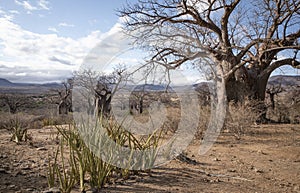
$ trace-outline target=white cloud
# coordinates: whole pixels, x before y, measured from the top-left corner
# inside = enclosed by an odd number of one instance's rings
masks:
[[[44,82],[47,81],[59,81],[71,75],[72,71],[78,70],[87,54],[100,42],[105,38],[110,40],[110,45],[120,46],[121,43],[118,32],[120,28],[119,24],[116,24],[109,32],[105,33],[98,31],[94,31],[82,38],[74,39],[67,37],[61,37],[54,33],[44,34],[33,33],[24,29],[20,26],[16,24],[9,18],[0,16],[0,67],[0,77],[7,78],[12,81]],[[110,58],[113,56],[108,52],[102,57]],[[55,28],[49,27],[48,30],[55,31]],[[105,43],[98,48],[101,52],[101,46],[106,46]]]
[[[72,24],[70,24],[63,22],[62,22],[58,24],[58,26],[65,27],[76,27]]]
[[[53,27],[49,27],[48,30],[53,32],[58,33],[58,30],[57,29]]]
[[[28,15],[29,13],[30,15],[31,11],[42,10],[50,10],[49,3],[50,5],[49,1],[45,0],[38,0],[36,3],[36,5],[34,5],[28,1],[24,0],[15,0],[15,2],[16,4],[21,6],[26,10],[27,10]]]
[[[98,22],[98,20],[96,19],[91,19],[93,20],[89,20],[88,23],[92,26],[97,24]]]
[[[24,9],[29,11],[38,10],[38,8],[32,5],[27,1],[21,1],[15,0],[15,3],[18,5],[22,6]]]
[[[9,12],[12,14],[20,14],[19,11],[15,10],[10,10]]]
[[[49,2],[46,0],[39,0],[38,3],[38,4],[41,9],[47,10],[51,9],[49,7]]]
[[[6,11],[1,10],[1,6],[0,9],[0,17],[5,18],[7,20],[12,21],[14,18],[14,14],[17,14],[13,12],[16,12],[12,10],[10,11],[8,12],[10,13],[4,12]]]

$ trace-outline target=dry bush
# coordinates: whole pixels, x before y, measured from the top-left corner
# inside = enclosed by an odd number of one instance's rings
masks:
[[[21,142],[22,141],[26,141],[32,139],[32,137],[28,134],[27,133],[29,126],[33,119],[33,117],[20,113],[16,114],[3,114],[1,115],[0,124],[0,128],[8,130],[11,134],[11,140],[17,143]]]
[[[28,139],[32,139],[32,136],[31,136],[26,132],[30,129],[40,129],[45,126],[45,123],[49,123],[49,122],[57,124],[67,123],[71,122],[71,116],[63,117],[58,117],[54,120],[53,117],[47,117],[43,115],[34,115],[23,113],[18,113],[14,114],[6,113],[1,112],[0,117],[0,129],[4,129],[8,130],[11,134],[11,140],[16,142],[25,141]]]
[[[210,120],[211,112],[211,107],[210,105],[206,105],[204,106],[200,106],[200,119],[198,125],[198,129],[195,135],[195,139],[201,139],[203,137],[203,133],[207,128]]]
[[[297,90],[289,90],[283,93],[282,93],[275,98],[275,105],[272,107],[269,103],[268,107],[269,106],[267,113],[267,117],[273,122],[280,123],[289,123],[296,124],[300,123],[300,98],[299,96],[300,92],[297,88]]]
[[[268,109],[268,118],[274,122],[279,123],[284,123],[299,124],[300,122],[300,104],[285,105],[285,104],[280,103],[276,103],[276,108],[274,109]]]
[[[45,126],[59,125],[72,124],[73,122],[73,116],[70,114],[66,115],[59,115],[55,116],[51,115],[45,117],[42,121],[42,125]]]
[[[298,103],[293,105],[292,105],[290,109],[289,107],[290,113],[290,119],[292,124],[300,124],[300,103]]]
[[[176,132],[177,129],[180,121],[180,108],[168,107],[167,110],[167,114],[166,119],[163,124],[162,128],[165,133],[171,132],[172,133]]]
[[[259,107],[261,103],[256,101],[252,101],[248,100],[243,103],[236,103],[230,102],[228,106],[228,109],[227,116],[225,121],[224,130],[231,133],[238,139],[245,133],[247,129],[257,121],[260,116]]]

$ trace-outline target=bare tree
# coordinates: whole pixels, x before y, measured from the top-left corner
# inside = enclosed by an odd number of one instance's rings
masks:
[[[74,75],[75,85],[73,86],[80,87],[79,92],[80,90],[80,96],[84,98],[85,104],[81,104],[81,105],[85,105],[85,109],[87,110],[87,114],[91,115],[94,114],[95,104],[94,106],[95,98],[95,85],[97,85],[98,75],[99,77],[98,73],[95,72],[97,71],[88,70],[84,70],[80,72],[75,72]]]
[[[58,114],[69,114],[67,113],[72,112],[72,96],[73,80],[74,79],[70,78],[66,81],[62,82],[63,88],[64,89],[57,90],[59,96],[58,109]]]
[[[111,101],[113,97],[118,90],[121,82],[126,82],[128,78],[128,76],[126,73],[126,67],[122,66],[120,66],[116,68],[115,69],[111,74],[107,75],[101,75],[98,79],[97,84],[95,90],[95,116],[103,115],[103,116],[107,117],[110,115],[111,107]]]
[[[89,70],[83,70],[82,72],[78,72],[74,74],[74,78],[77,86],[84,90],[80,93],[87,103],[87,112],[90,116],[92,114],[96,116],[102,115],[106,117],[110,115],[111,105],[111,101],[114,95],[117,91],[119,89],[120,83],[126,81],[127,77],[125,71],[126,68],[122,66],[118,66],[112,73],[108,74],[100,74],[95,71]]]
[[[144,103],[145,96],[148,94],[146,93],[144,87],[145,87],[143,84],[143,90],[141,91],[136,91],[132,92],[130,98],[129,102],[130,108],[130,113],[132,114],[139,113],[137,114],[142,114],[144,110],[144,107],[146,107]]]
[[[169,70],[175,69],[185,64],[191,64],[196,67],[203,66],[213,66],[212,75],[217,81],[222,81],[225,85],[228,100],[242,101],[247,97],[264,101],[267,82],[270,75],[274,70],[284,65],[289,65],[296,68],[300,66],[298,51],[300,47],[298,43],[300,36],[300,0],[256,0],[251,2],[243,0],[148,0],[140,0],[135,4],[129,4],[118,13],[125,19],[124,27],[128,34],[133,36],[136,44],[149,49],[151,54],[148,60],[165,67]]]
[[[4,103],[4,105],[8,107],[10,113],[13,114],[17,113],[18,109],[26,104],[27,101],[28,103],[28,100],[26,100],[26,97],[18,94],[2,94],[0,97]]]
[[[282,92],[283,92],[283,90],[281,86],[281,84],[280,84],[276,86],[274,85],[269,86],[271,87],[267,87],[266,92],[269,95],[271,103],[271,107],[274,111],[275,107],[275,98],[274,100],[275,95],[277,95]]]

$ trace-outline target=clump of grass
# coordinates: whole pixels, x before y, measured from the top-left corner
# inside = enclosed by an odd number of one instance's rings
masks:
[[[132,153],[135,150],[147,151],[153,149],[153,153],[143,158],[143,166],[150,169],[154,164],[156,156],[155,151],[158,147],[161,131],[157,131],[150,135],[142,136],[136,136],[123,128],[122,126],[111,120],[100,119],[93,128],[88,127],[84,125],[79,126],[75,125],[70,125],[67,129],[62,127],[56,127],[60,135],[60,142],[52,162],[49,161],[48,178],[48,183],[49,187],[59,186],[62,192],[70,192],[75,185],[79,183],[79,189],[83,192],[88,188],[99,191],[107,183],[117,176],[124,178],[126,178],[132,173],[136,174],[138,171],[133,171],[135,158],[131,152],[129,158],[127,161],[127,167],[118,168],[114,161],[119,159],[117,151],[111,147],[109,141],[113,141],[121,147],[129,148]],[[99,153],[105,153],[104,157],[100,156]],[[104,128],[104,131],[100,129],[100,127]],[[86,136],[81,134],[86,132]],[[96,143],[98,146],[94,147]],[[96,149],[100,147],[100,150]]]
[[[23,116],[15,114],[17,115],[12,115],[8,117],[7,118],[5,122],[6,123],[3,123],[4,128],[6,128],[11,134],[11,141],[13,141],[17,143],[24,141],[30,140],[31,138],[31,136],[27,133],[28,129],[27,127],[30,121],[24,118],[20,118]]]
[[[72,116],[70,115],[61,115],[57,116],[52,115],[45,117],[42,121],[42,125],[45,126],[61,125],[66,124],[72,124],[73,120]]]

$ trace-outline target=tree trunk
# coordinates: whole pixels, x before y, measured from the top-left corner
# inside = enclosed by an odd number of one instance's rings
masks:
[[[253,73],[253,69],[249,69],[251,70],[248,70],[247,74],[241,78],[236,77],[232,77],[226,81],[226,87],[227,97],[228,101],[240,102],[244,102],[245,99],[261,101],[265,101],[265,96],[266,88],[270,74],[271,73],[261,73],[257,72]]]
[[[264,103],[265,97],[266,88],[270,74],[261,74],[259,75],[253,76],[248,76],[246,77],[242,80],[237,80],[234,78],[227,80],[226,85],[227,100],[230,101],[243,103],[246,100],[254,100],[256,101],[253,105],[259,114],[259,122],[265,122],[269,120],[266,118],[266,114],[267,108]]]
[[[68,114],[68,107],[65,101],[61,101],[58,106],[58,113],[61,114],[65,115]]]
[[[236,80],[233,77],[226,82],[226,87],[227,99],[228,101],[239,102],[244,102],[244,101],[249,95],[250,91],[250,87],[244,82]]]

